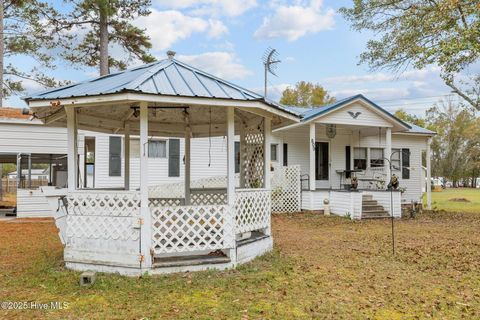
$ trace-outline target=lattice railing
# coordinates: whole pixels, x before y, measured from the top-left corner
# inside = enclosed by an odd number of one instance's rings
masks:
[[[300,170],[300,166],[277,167],[273,173],[271,185],[272,189],[272,212],[297,212],[301,210],[301,191]]]
[[[220,189],[191,189],[190,202],[193,205],[223,205],[227,204],[227,190],[222,188]]]
[[[149,187],[149,198],[185,198],[185,185],[183,181],[181,182],[171,183],[167,183],[153,186]],[[215,176],[212,177],[197,179],[191,181],[191,189],[218,189],[227,187],[227,176]],[[239,187],[239,174],[235,175],[236,186]]]
[[[176,206],[185,205],[185,199],[183,198],[149,198],[149,207],[159,207],[172,206]]]
[[[211,205],[209,206],[188,206],[166,207],[151,208],[152,216],[152,245],[155,254],[164,254],[182,252],[193,252],[197,251],[233,248],[234,244],[233,225],[233,216],[228,206],[224,205]]]
[[[271,206],[271,194],[270,190],[260,189],[236,189],[235,214],[235,234],[270,228]]]
[[[73,244],[72,239],[77,238],[79,242],[80,239],[113,240],[131,240],[135,241],[139,239],[139,216],[140,198],[138,193],[132,192],[104,192],[100,191],[90,192],[82,192],[71,192],[66,196],[67,206],[66,231],[67,245]]]
[[[81,191],[77,192],[72,192],[66,195],[68,215],[85,215],[108,216],[135,216],[139,214],[140,202],[140,195],[136,192],[128,192],[112,191],[108,192],[100,191],[88,192]]]
[[[265,138],[264,135],[264,127],[262,122],[256,125],[252,125],[245,128],[245,146],[242,148],[241,161],[240,165],[244,167],[244,176],[245,186],[251,188],[261,188],[264,184],[264,154],[265,156],[264,145]]]

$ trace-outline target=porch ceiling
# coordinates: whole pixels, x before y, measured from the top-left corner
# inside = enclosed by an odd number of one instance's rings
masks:
[[[184,137],[187,124],[187,116],[193,137],[226,136],[226,108],[221,106],[202,106],[168,105],[153,103],[149,105],[149,135],[172,137]],[[109,104],[98,106],[75,107],[77,111],[77,121],[78,129],[113,134],[123,134],[125,125],[130,125],[130,134],[139,135],[140,131],[139,110],[136,104],[124,104],[115,105]],[[240,124],[250,125],[255,124],[260,124],[264,116],[269,117],[270,113],[260,110],[254,110],[250,108],[237,108],[235,114],[235,134],[239,134]],[[63,106],[58,106],[39,109],[34,113],[49,126],[67,127],[66,114]],[[277,116],[272,116],[272,126],[281,126],[284,119]]]

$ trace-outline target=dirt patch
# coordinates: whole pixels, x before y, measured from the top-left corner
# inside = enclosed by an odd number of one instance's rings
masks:
[[[462,197],[457,197],[459,198],[452,198],[447,201],[456,202],[468,203],[471,202],[471,201],[467,199]]]

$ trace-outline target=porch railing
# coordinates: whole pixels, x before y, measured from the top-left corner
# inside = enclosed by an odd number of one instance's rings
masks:
[[[204,205],[202,206],[189,206],[161,207],[151,208],[152,216],[152,245],[156,255],[212,250],[234,248],[233,220],[233,216],[229,206],[225,205]]]
[[[235,233],[238,234],[257,230],[268,229],[270,228],[271,207],[271,194],[270,190],[264,189],[236,189],[235,210]]]

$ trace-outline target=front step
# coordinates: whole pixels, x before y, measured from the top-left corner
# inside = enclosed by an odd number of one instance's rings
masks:
[[[382,205],[378,204],[378,201],[374,200],[372,195],[363,195],[362,198],[362,219],[378,219],[389,218],[390,216],[388,212],[389,211],[386,211]]]
[[[193,256],[188,256],[166,257],[154,257],[153,267],[156,268],[178,267],[191,266],[195,266],[209,264],[222,264],[231,262],[230,258],[225,256],[205,255],[195,255]]]

